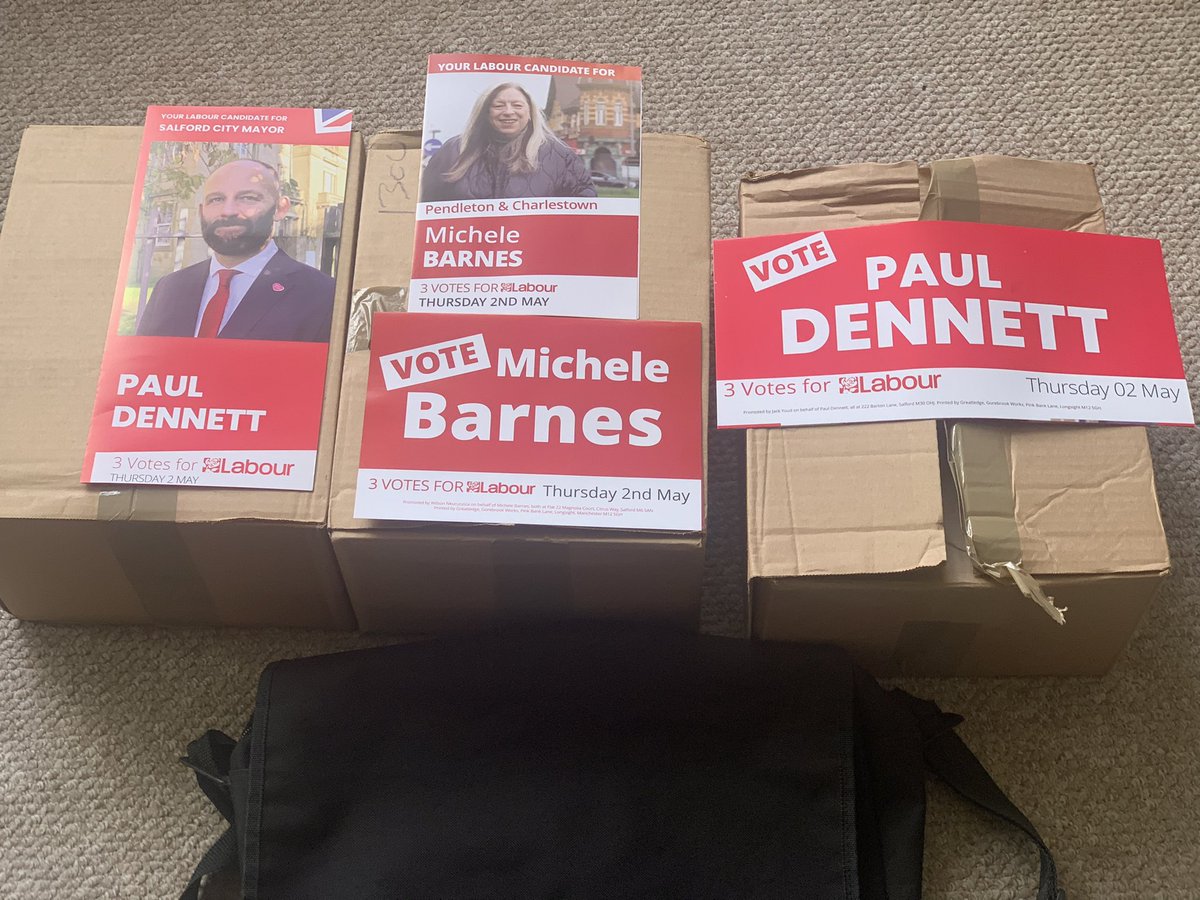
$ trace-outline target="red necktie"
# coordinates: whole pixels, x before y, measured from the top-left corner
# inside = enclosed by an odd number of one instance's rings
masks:
[[[230,281],[234,275],[240,274],[239,270],[226,268],[221,268],[217,273],[219,281],[217,289],[205,308],[197,336],[202,338],[209,337],[217,337],[219,332],[230,294]]]

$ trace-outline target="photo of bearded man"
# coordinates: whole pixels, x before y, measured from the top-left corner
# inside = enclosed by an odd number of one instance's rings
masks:
[[[288,214],[292,202],[281,188],[280,174],[273,166],[256,159],[238,159],[217,167],[204,181],[199,200],[201,234],[210,251],[209,258],[160,277],[135,327],[138,335],[233,339],[328,342],[334,297],[334,278],[289,256],[274,241],[277,226]]]

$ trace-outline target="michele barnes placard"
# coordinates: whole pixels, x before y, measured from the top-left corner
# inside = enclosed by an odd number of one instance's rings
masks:
[[[599,321],[545,317],[445,316],[411,313],[382,313],[374,321],[355,513],[357,518],[449,522],[551,525],[692,532],[703,528],[701,327],[698,323]]]
[[[534,58],[446,53],[429,57],[423,136],[423,147],[409,311],[446,313],[534,314],[634,319],[638,317],[638,262],[641,177],[641,71],[638,67]]]
[[[956,222],[914,222],[801,234],[723,240],[714,242],[716,365],[719,427],[754,427],[937,418],[971,418],[1191,425],[1194,419],[1157,240]]]
[[[346,183],[352,114],[349,110],[175,107],[149,108],[81,481],[88,483],[244,487],[308,491],[313,488],[334,296],[338,240]]]

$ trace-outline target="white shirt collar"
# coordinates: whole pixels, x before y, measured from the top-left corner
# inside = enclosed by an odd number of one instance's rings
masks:
[[[223,266],[214,256],[210,257],[210,265],[209,278],[214,277],[218,271],[224,268],[233,268],[243,275],[247,277],[244,283],[251,284],[256,280],[278,249],[273,239],[268,241],[262,250],[252,257],[232,267]]]

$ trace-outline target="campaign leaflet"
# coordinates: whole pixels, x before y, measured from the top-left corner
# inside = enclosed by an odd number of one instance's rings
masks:
[[[702,414],[701,329],[699,323],[603,321],[548,317],[447,316],[416,313],[379,313],[374,320],[355,512],[357,518],[687,531],[702,530]]]
[[[148,108],[124,246],[81,480],[85,483],[147,484],[313,490],[319,436],[352,121],[350,109],[152,107]]]
[[[631,319],[638,318],[641,155],[641,70],[636,67],[534,58],[467,54],[444,54],[429,56],[420,176],[409,310],[439,313],[531,314]]]
[[[930,221],[717,241],[714,245],[716,357],[719,427],[753,427],[936,418],[972,418],[1192,425],[1194,419],[1157,240],[970,223]]]

